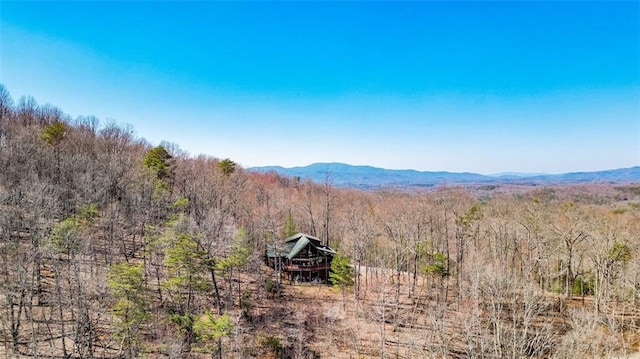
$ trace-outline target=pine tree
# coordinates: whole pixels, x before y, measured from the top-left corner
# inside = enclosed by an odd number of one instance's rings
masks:
[[[330,281],[334,286],[334,288],[339,289],[342,293],[344,302],[346,299],[346,290],[354,285],[354,271],[352,267],[349,263],[349,258],[341,253],[338,253],[333,259],[331,265]]]
[[[147,311],[147,304],[145,298],[146,289],[144,285],[143,270],[142,265],[133,265],[125,263],[111,265],[107,276],[109,289],[116,302],[113,307],[113,314],[117,318],[115,335],[116,339],[120,341],[120,353],[130,358],[136,357],[139,349],[140,332],[142,326],[150,317]]]
[[[298,233],[296,228],[291,210],[289,210],[283,231],[283,237],[286,238]]]

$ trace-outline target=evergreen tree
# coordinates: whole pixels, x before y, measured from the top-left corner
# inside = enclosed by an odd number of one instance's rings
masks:
[[[298,233],[297,229],[296,228],[291,210],[289,210],[283,231],[283,237],[286,238]]]
[[[226,158],[218,163],[217,168],[221,171],[223,175],[227,177],[234,173],[236,167],[236,163],[228,158]]]
[[[192,236],[185,233],[176,232],[184,220],[183,218],[178,218],[173,225],[165,234],[164,239],[168,244],[165,250],[164,263],[168,272],[168,277],[163,286],[168,292],[171,298],[171,302],[167,308],[169,320],[183,333],[183,351],[188,353],[195,338],[193,327],[199,309],[196,304],[196,295],[210,290],[211,286],[209,282],[203,278],[202,274],[207,269],[208,261],[206,253],[200,249]]]
[[[331,264],[330,281],[333,284],[334,288],[339,289],[342,293],[344,301],[347,288],[354,286],[354,271],[352,267],[349,263],[349,258],[341,253],[339,252],[333,259]]]
[[[53,146],[57,146],[64,138],[68,130],[68,126],[64,123],[60,121],[56,121],[46,126],[45,125],[43,132],[41,136],[44,141],[48,144]]]
[[[145,156],[143,160],[143,164],[146,168],[150,169],[157,179],[161,180],[165,180],[169,178],[171,173],[170,170],[170,165],[169,161],[172,157],[163,146],[157,146],[148,151]]]
[[[150,317],[147,311],[147,304],[145,298],[145,290],[142,265],[133,265],[126,263],[112,264],[107,275],[109,289],[116,302],[113,307],[113,314],[117,318],[115,335],[116,339],[120,341],[120,353],[130,358],[136,357],[140,346],[140,335],[141,327]]]
[[[218,358],[222,358],[222,338],[228,336],[233,328],[233,323],[229,314],[227,313],[220,315],[214,315],[211,311],[207,311],[196,320],[193,326],[195,334],[200,341],[208,342],[214,340],[216,344],[213,348],[209,345],[206,345],[206,349],[213,350],[217,353]]]
[[[215,262],[215,269],[221,272],[222,276],[227,282],[227,306],[230,307],[233,305],[233,290],[232,281],[234,272],[242,267],[247,263],[249,254],[250,252],[248,239],[246,231],[242,227],[238,232],[232,244],[227,256]]]

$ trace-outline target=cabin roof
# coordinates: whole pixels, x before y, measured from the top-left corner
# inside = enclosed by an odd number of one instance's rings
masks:
[[[301,233],[296,234],[296,235],[286,238],[282,244],[267,245],[267,256],[272,258],[277,257],[286,257],[287,259],[291,259],[297,256],[301,250],[305,248],[309,245],[311,245],[324,254],[333,256],[337,253],[331,248],[321,244],[321,241],[317,238],[313,236]]]
[[[295,243],[295,245],[291,250],[286,256],[289,260],[295,257],[303,248],[307,247],[311,242],[307,237],[303,236],[302,235]]]
[[[288,254],[295,245],[297,243],[293,242],[288,242],[290,243],[268,244],[267,247],[267,256],[272,258],[277,257],[284,257],[288,255]]]
[[[315,242],[319,243],[322,241],[318,238],[307,234],[302,233],[298,233],[296,234],[291,236],[284,239],[284,243],[291,242],[297,242],[300,238],[305,237],[309,240]]]

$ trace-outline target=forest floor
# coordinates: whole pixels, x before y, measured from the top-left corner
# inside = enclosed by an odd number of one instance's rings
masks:
[[[400,276],[402,286],[396,286],[390,271],[375,271],[370,268],[367,280],[362,281],[357,301],[353,289],[343,293],[328,285],[317,285],[285,283],[283,287],[282,305],[296,314],[292,317],[281,319],[291,327],[304,323],[302,328],[312,334],[304,338],[306,347],[319,358],[437,358],[490,357],[493,332],[489,330],[479,333],[477,324],[484,325],[491,320],[491,306],[484,303],[474,309],[472,301],[468,299],[459,300],[450,292],[446,300],[432,293],[428,293],[419,278],[415,291],[411,293],[411,277],[406,273]],[[578,339],[568,344],[563,339],[575,324],[565,313],[589,313],[593,311],[594,301],[592,297],[566,299],[554,293],[544,293],[537,305],[539,310],[538,317],[531,324],[533,332],[537,333],[536,340],[547,340],[548,349],[558,346],[572,347],[585,342]],[[609,354],[594,352],[593,357],[640,358],[640,332],[620,329],[627,323],[637,326],[639,309],[615,312],[615,319],[621,334],[616,337],[616,344],[610,343]],[[593,343],[610,341],[610,328],[597,323],[590,332],[580,332],[587,336],[593,335]],[[282,342],[284,346],[294,347],[295,342],[290,336]],[[503,328],[505,339],[511,332],[506,323]],[[483,333],[486,337],[481,338],[477,335]],[[267,305],[264,310],[274,309]],[[541,355],[537,357],[550,357],[550,355]]]
[[[503,296],[500,302],[491,303],[489,299],[478,299],[469,294],[458,297],[451,288],[445,297],[439,283],[421,277],[414,283],[411,275],[402,272],[399,277],[391,271],[362,268],[358,299],[353,287],[343,292],[329,285],[295,284],[284,281],[279,292],[265,290],[265,285],[273,276],[271,270],[264,265],[259,272],[242,274],[234,284],[235,307],[229,311],[236,324],[231,335],[223,340],[224,358],[310,358],[356,359],[367,358],[468,358],[511,357],[507,347],[531,350],[527,343],[534,342],[542,348],[540,354],[525,353],[519,356],[570,358],[640,358],[640,308],[630,307],[624,303],[609,307],[617,310],[610,315],[593,315],[593,297],[564,299],[562,295],[537,292],[528,308],[536,312],[531,315],[529,334],[523,335],[521,328],[514,331],[509,321],[511,317],[524,318],[528,312],[510,307],[511,298]],[[180,357],[180,333],[162,321],[149,324],[165,328],[161,337],[147,337],[143,358]],[[94,308],[101,338],[96,343],[96,358],[116,358],[118,344],[111,339],[109,308]],[[42,339],[39,352],[48,357],[62,358],[60,339]],[[34,303],[31,314],[44,320],[54,320],[58,314]],[[193,346],[189,358],[211,358],[211,351],[202,342]],[[59,338],[60,333],[48,333],[46,321],[34,335]],[[252,303],[244,309],[238,304],[245,294]],[[33,335],[31,326],[22,328],[25,340]],[[4,348],[0,347],[1,358],[20,358],[2,352]],[[47,287],[53,287],[49,273],[45,273]],[[25,346],[24,357],[33,357]],[[498,340],[502,341],[504,348],[495,346]],[[66,347],[74,348],[68,337]],[[527,338],[528,342],[519,342],[517,338]],[[518,302],[525,306],[527,301],[523,299]]]

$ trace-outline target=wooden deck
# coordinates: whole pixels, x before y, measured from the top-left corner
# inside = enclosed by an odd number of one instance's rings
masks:
[[[326,270],[330,269],[330,265],[327,263],[321,263],[321,264],[309,266],[304,266],[292,264],[288,265],[284,265],[283,268],[285,271],[296,272],[319,271]]]

